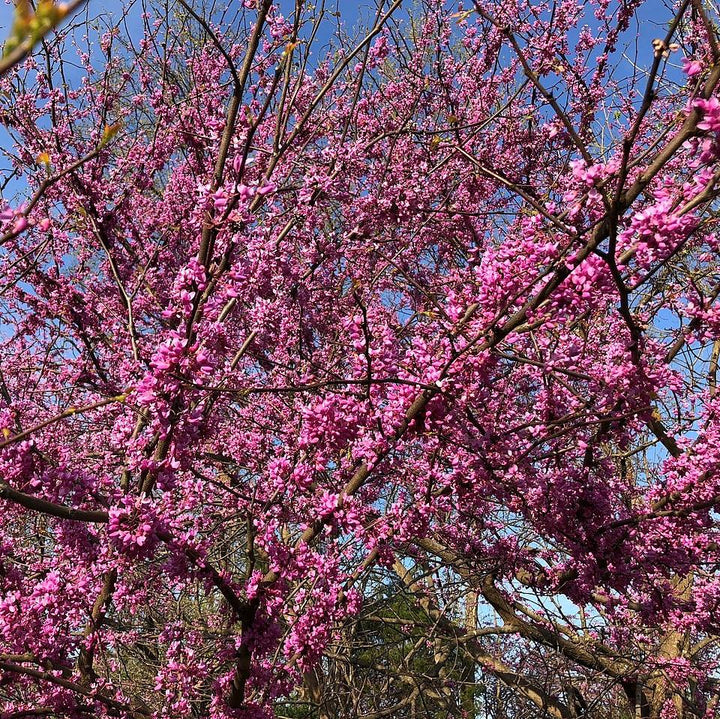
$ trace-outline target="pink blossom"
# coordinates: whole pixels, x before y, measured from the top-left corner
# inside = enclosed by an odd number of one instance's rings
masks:
[[[702,120],[698,124],[698,128],[709,131],[716,132],[720,131],[720,100],[713,96],[707,100],[701,99],[695,100],[694,106],[702,111],[703,116]]]
[[[693,78],[699,74],[703,71],[703,66],[701,62],[697,60],[693,60],[686,57],[682,57],[682,70],[689,78]]]

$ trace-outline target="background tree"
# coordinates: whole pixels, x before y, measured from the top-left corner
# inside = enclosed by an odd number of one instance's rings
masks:
[[[73,15],[51,3],[21,4],[0,82],[5,165],[0,250],[0,501],[0,700],[4,716],[311,717],[712,717],[718,705],[718,469],[717,365],[720,352],[716,216],[720,68],[715,6],[696,0],[664,5],[655,40],[642,2],[385,2],[362,8],[361,23],[324,4],[256,2],[199,5],[180,0],[100,13],[91,1]]]

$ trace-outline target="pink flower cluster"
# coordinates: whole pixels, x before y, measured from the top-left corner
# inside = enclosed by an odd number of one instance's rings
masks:
[[[161,521],[156,515],[152,501],[148,498],[121,497],[108,511],[108,536],[121,553],[133,558],[146,558],[152,555],[158,543],[157,531],[161,525]]]

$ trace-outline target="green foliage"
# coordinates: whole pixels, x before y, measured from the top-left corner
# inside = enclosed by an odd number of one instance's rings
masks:
[[[6,41],[2,52],[5,57],[24,44],[30,48],[36,44],[43,36],[56,27],[67,14],[67,6],[61,3],[57,3],[52,0],[40,0],[34,12],[28,0],[17,0],[15,10],[13,24],[10,35]]]

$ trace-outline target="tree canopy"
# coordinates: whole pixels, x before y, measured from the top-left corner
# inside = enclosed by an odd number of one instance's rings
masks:
[[[711,719],[720,698],[720,424],[717,373],[720,350],[720,241],[716,216],[720,186],[720,52],[717,8],[711,1],[573,0],[378,0],[366,4],[293,1],[130,0],[109,10],[94,2],[18,1],[0,69],[0,710],[3,717],[226,718]]]

